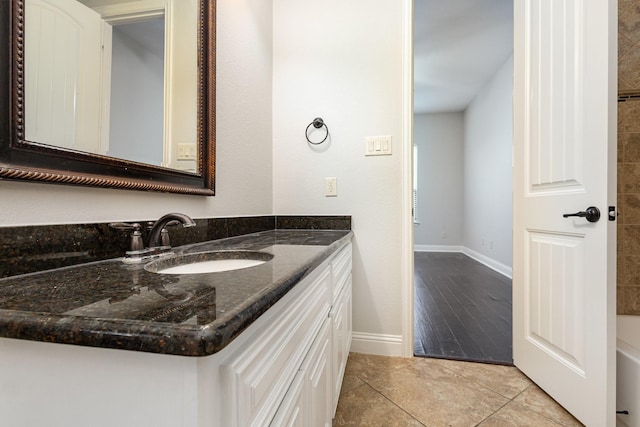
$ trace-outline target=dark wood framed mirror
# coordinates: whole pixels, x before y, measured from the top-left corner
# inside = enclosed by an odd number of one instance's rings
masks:
[[[181,156],[191,159],[194,166],[187,170],[135,159],[108,155],[99,151],[93,152],[67,145],[63,137],[61,144],[54,144],[44,138],[45,142],[34,137],[29,125],[35,121],[28,109],[36,104],[26,87],[35,84],[27,78],[36,67],[25,58],[26,39],[29,26],[36,27],[26,16],[27,7],[32,0],[0,0],[0,111],[0,179],[21,180],[49,183],[200,195],[214,195],[215,161],[215,0],[193,0],[196,6],[193,26],[196,43],[193,68],[197,70],[197,76],[192,77],[197,87],[193,92],[198,94],[192,111],[197,111],[193,140],[180,144]],[[193,119],[193,114],[188,114],[182,108],[174,106],[173,111]],[[61,108],[55,105],[44,108],[55,112]],[[82,3],[98,3],[104,0],[83,0]],[[82,110],[74,103],[79,102],[75,97],[71,102],[76,110]],[[173,91],[180,96],[180,88],[178,83]],[[59,125],[60,121],[55,116],[50,122]],[[179,134],[173,140],[184,142]],[[77,68],[83,68],[85,63],[81,60]],[[72,117],[71,121],[80,122],[84,120]],[[59,99],[54,91],[50,98]],[[182,10],[179,4],[173,10]],[[164,97],[165,109],[167,96],[165,91]],[[113,20],[122,19],[123,13]],[[167,86],[165,73],[165,90]]]

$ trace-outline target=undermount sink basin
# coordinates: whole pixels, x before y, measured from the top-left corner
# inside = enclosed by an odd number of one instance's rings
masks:
[[[194,274],[211,273],[236,270],[248,268],[260,265],[269,261],[273,258],[273,254],[255,251],[217,251],[213,252],[198,253],[178,256],[160,260],[151,263],[145,266],[146,271],[162,274]]]

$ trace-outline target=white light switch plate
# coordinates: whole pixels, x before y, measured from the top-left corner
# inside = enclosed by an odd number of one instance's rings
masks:
[[[381,136],[365,137],[365,156],[366,156],[392,155],[392,136],[388,135],[389,136]]]
[[[177,143],[178,151],[177,160],[195,160],[197,155],[197,147],[195,143]]]
[[[337,179],[334,177],[329,177],[325,178],[325,196],[328,197],[332,197],[337,196]]]

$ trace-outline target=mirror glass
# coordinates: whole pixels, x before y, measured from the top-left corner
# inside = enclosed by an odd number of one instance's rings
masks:
[[[24,107],[25,140],[47,146],[119,159],[186,172],[199,173],[198,119],[198,0],[25,0],[24,66],[25,74]]]

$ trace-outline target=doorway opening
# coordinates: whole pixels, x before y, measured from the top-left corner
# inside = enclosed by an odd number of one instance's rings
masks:
[[[414,199],[414,355],[505,364],[512,364],[511,332],[512,182],[513,2],[502,0],[462,1],[444,3],[432,0],[416,0],[414,4],[414,144],[415,191]]]
[[[161,166],[163,162],[163,146],[157,142],[163,140],[165,46],[165,19],[163,15],[152,19],[114,25],[112,31],[111,83],[110,100],[110,142],[108,155],[115,157]]]

